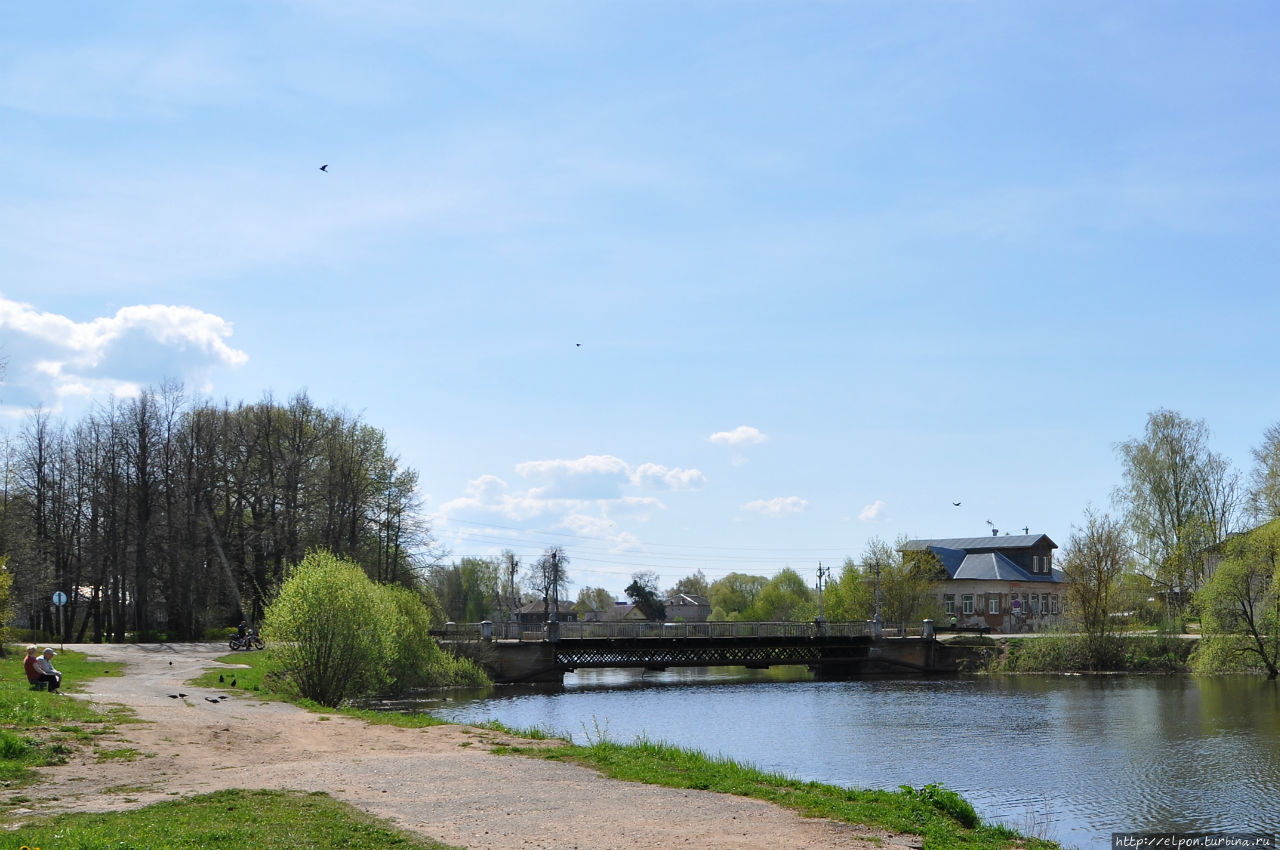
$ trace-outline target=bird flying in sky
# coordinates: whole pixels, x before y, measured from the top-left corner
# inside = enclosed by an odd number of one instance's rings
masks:
[[[961,504],[961,502],[957,501],[956,502],[952,502],[953,506],[960,506]]]
[[[328,165],[327,163],[319,167],[319,171],[320,170],[327,173]]]

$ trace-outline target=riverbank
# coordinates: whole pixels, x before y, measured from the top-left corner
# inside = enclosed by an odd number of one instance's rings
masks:
[[[98,762],[91,753],[79,753],[65,765],[49,768],[30,802],[9,812],[9,823],[53,813],[118,811],[187,796],[237,788],[323,792],[404,829],[450,844],[476,848],[578,847],[607,848],[667,847],[686,843],[711,848],[917,848],[923,846],[1015,846],[1011,837],[927,844],[915,833],[802,816],[770,802],[693,787],[669,788],[603,778],[595,769],[557,761],[499,755],[509,749],[559,745],[530,741],[500,730],[448,725],[412,729],[373,725],[334,713],[313,713],[279,701],[266,701],[241,688],[227,692],[187,684],[208,667],[223,667],[227,687],[241,668],[215,661],[227,651],[218,645],[87,645],[75,647],[110,667],[125,665],[125,677],[90,681],[81,697],[99,705],[125,705],[144,723],[117,727],[118,748],[137,751],[137,758]],[[957,825],[954,836],[972,833]]]
[[[1112,636],[1092,646],[1079,634],[1040,634],[1027,637],[963,638],[966,651],[963,668],[968,672],[1005,673],[1099,673],[1166,674],[1191,672],[1191,659],[1198,641],[1179,634],[1129,634]]]

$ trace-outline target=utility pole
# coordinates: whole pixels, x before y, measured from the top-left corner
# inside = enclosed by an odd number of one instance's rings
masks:
[[[824,577],[830,575],[830,569],[824,567],[820,561],[817,572],[817,585],[819,600],[819,610],[817,619],[820,623],[824,618],[823,599],[823,589]]]

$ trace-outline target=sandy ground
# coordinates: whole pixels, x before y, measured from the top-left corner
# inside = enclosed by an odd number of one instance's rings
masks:
[[[819,819],[808,819],[771,804],[723,794],[662,788],[608,779],[591,770],[567,764],[490,753],[492,745],[508,742],[501,734],[457,725],[414,730],[370,725],[337,715],[326,717],[285,704],[258,700],[245,691],[211,691],[184,684],[211,666],[227,666],[229,683],[236,668],[213,661],[228,650],[206,643],[160,645],[72,645],[103,663],[105,670],[124,666],[125,677],[95,679],[78,698],[130,706],[144,723],[120,725],[118,740],[100,742],[103,748],[133,747],[146,755],[132,761],[95,762],[91,750],[64,766],[47,770],[47,779],[29,793],[36,801],[11,816],[11,822],[31,812],[116,810],[227,788],[268,788],[326,792],[378,817],[452,845],[471,848],[590,848],[594,850],[679,847],[720,848],[918,848],[919,837],[868,831]],[[208,701],[229,692],[225,701]]]

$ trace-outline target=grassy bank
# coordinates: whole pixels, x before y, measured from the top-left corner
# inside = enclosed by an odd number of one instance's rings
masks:
[[[1048,634],[1034,637],[1005,639],[991,644],[986,651],[986,671],[1002,673],[1042,673],[1093,672],[1148,674],[1160,674],[1190,672],[1190,655],[1195,651],[1196,641],[1169,634],[1125,635],[1112,636],[1091,644],[1082,636],[1071,634]]]
[[[809,817],[819,817],[895,833],[921,835],[925,850],[992,850],[1015,847],[1043,850],[1060,846],[1053,842],[1024,836],[1008,827],[983,823],[972,807],[961,795],[937,785],[888,791],[848,789],[815,782],[804,782],[698,752],[649,741],[624,744],[601,740],[588,745],[577,745],[499,748],[505,751],[542,759],[568,761],[589,766],[613,778],[677,788],[706,790],[766,800]]]
[[[110,847],[147,848],[190,848],[194,850],[242,850],[246,848],[312,848],[363,847],[446,850],[446,845],[408,834],[321,793],[231,790],[157,804],[132,811],[94,814],[71,814],[27,820],[9,835],[10,846],[21,846],[81,850]]]

